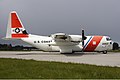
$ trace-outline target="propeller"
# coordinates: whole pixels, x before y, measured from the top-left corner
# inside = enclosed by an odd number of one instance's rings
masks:
[[[82,28],[82,46],[84,49],[84,40],[88,39],[87,38],[84,34],[84,30]],[[84,51],[84,50],[85,49],[81,50]]]

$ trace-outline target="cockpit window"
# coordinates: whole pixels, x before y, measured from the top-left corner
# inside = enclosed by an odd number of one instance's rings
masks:
[[[106,38],[107,41],[110,41],[112,39],[110,38]]]

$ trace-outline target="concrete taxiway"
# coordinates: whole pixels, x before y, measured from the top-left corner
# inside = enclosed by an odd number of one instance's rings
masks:
[[[10,58],[25,59],[31,59],[39,61],[51,61],[64,62],[79,63],[92,64],[96,65],[109,66],[115,66],[120,67],[120,53],[116,53],[108,52],[108,54],[97,53],[93,52],[95,53],[81,53],[65,54],[61,54],[58,52],[46,52],[36,51],[32,51],[28,52],[27,50],[26,52],[20,51],[22,52],[14,51],[0,51],[0,58]]]

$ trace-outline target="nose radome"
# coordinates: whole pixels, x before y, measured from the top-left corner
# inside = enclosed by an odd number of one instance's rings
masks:
[[[119,44],[115,42],[113,42],[113,50],[118,50],[119,48]]]

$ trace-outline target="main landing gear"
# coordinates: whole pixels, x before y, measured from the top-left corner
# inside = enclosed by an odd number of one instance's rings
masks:
[[[103,51],[98,51],[98,53],[102,53],[101,52],[104,54],[107,54],[107,50]]]

